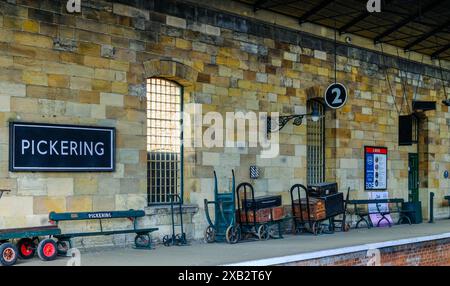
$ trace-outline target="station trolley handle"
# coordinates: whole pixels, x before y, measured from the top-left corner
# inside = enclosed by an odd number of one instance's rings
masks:
[[[246,183],[243,183],[239,184],[236,190],[236,196],[238,207],[238,216],[239,224],[242,224],[241,215],[241,203],[239,194],[242,188],[244,191],[244,202],[247,202],[247,187],[251,190],[252,200],[254,203],[254,190],[253,186],[249,183],[244,182]],[[247,205],[246,203],[243,207],[245,212],[246,224],[250,223],[249,222],[248,215],[248,210]],[[256,208],[253,208],[253,226],[256,227]]]
[[[213,201],[209,201],[206,199],[204,199],[204,205],[206,217],[207,221],[209,225],[215,228],[216,226],[212,221],[209,210],[209,205],[215,205],[215,207],[219,209],[219,212],[223,221],[228,223],[226,220],[224,213],[222,204],[221,202]]]
[[[12,191],[10,190],[4,189],[0,189],[0,199],[1,199],[4,193]]]
[[[170,194],[171,203],[172,221],[172,226],[173,234],[175,234],[175,228],[174,211],[174,205],[177,204],[179,205],[180,219],[181,222],[180,226],[181,230],[181,234],[185,233],[184,232],[183,226],[182,207],[182,201],[180,195],[176,194]],[[175,202],[178,201],[177,203]]]
[[[301,198],[301,189],[305,190],[306,202],[307,214],[308,218],[307,218],[309,226],[311,227],[310,212],[309,201],[309,197],[308,190],[304,185],[300,184],[296,184],[291,187],[290,192],[291,199],[292,205],[292,214],[294,218],[294,222],[296,220],[295,209],[294,196],[294,192],[297,191],[297,194],[300,214],[300,220],[303,225],[305,221],[303,217],[303,212]]]

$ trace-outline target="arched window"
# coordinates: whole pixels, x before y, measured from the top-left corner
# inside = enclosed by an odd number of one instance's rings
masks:
[[[315,122],[308,118],[307,127],[307,185],[315,184],[325,182],[325,119],[323,115],[325,114],[325,108],[323,104],[319,101],[315,99],[309,99],[307,105],[308,114],[314,110],[318,111],[321,116],[319,120]]]
[[[149,204],[161,204],[170,203],[170,194],[182,194],[182,144],[181,123],[179,114],[182,110],[182,87],[175,83],[167,80],[156,78],[151,78],[147,80],[147,167],[147,182],[148,200]]]

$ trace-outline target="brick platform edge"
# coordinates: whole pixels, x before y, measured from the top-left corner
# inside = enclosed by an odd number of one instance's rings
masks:
[[[270,265],[287,266],[371,266],[379,265],[380,266],[450,266],[450,232],[445,234],[413,238],[347,247],[282,257],[251,261],[234,264],[231,266],[266,266]],[[379,250],[379,260],[373,255]]]

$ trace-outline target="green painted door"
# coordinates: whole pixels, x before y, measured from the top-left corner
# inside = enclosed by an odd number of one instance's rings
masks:
[[[419,163],[418,158],[418,154],[409,153],[408,168],[408,184],[409,198],[409,202],[418,202],[419,200],[419,172],[418,165]]]

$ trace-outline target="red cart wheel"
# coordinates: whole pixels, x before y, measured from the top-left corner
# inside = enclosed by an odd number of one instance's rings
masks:
[[[16,246],[10,243],[5,243],[1,245],[0,246],[0,264],[4,266],[11,266],[15,264],[17,260],[18,256],[18,251]]]
[[[36,245],[31,238],[23,238],[19,240],[17,244],[19,258],[24,259],[30,259],[33,257],[34,257],[36,249]]]
[[[45,239],[39,243],[37,251],[38,253],[39,258],[44,261],[49,261],[54,260],[57,256],[58,252],[57,251],[57,247],[56,242],[52,239]]]

